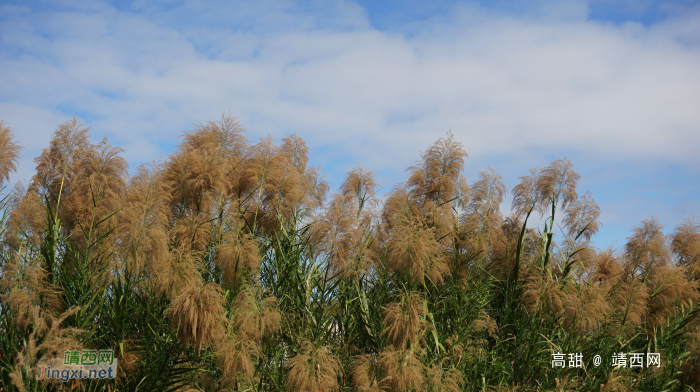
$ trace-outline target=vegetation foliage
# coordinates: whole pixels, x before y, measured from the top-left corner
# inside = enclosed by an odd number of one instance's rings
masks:
[[[565,158],[526,173],[512,189],[512,212],[504,217],[501,206],[508,191],[497,173],[489,167],[470,185],[462,174],[467,153],[451,133],[435,142],[408,171],[406,182],[395,186],[381,202],[376,195],[379,188],[370,170],[356,166],[332,196],[318,168],[308,166],[308,149],[300,137],[291,135],[277,144],[269,137],[252,144],[235,118],[226,115],[185,132],[178,150],[161,162],[139,167],[130,175],[121,151],[104,140],[93,145],[86,128],[76,118],[59,126],[49,145],[36,160],[36,172],[27,186],[16,185],[2,200],[0,266],[0,391],[393,391],[694,391],[700,387],[700,326],[699,322],[700,226],[689,218],[667,235],[654,217],[636,226],[621,251],[594,248],[592,240],[600,226],[600,210],[589,192],[578,195],[579,176]],[[113,349],[119,362],[117,378],[109,380],[72,380],[66,383],[34,379],[37,362],[60,357],[69,349]],[[9,127],[0,121],[0,182],[5,186],[20,154]],[[661,353],[661,367],[612,367],[611,357],[619,353]],[[582,353],[583,367],[552,368],[554,353]],[[531,227],[536,218],[545,219],[542,230]],[[600,367],[593,363],[594,354],[603,357]]]

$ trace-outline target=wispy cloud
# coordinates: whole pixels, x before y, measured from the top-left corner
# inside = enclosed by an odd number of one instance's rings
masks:
[[[92,134],[124,147],[131,166],[167,155],[180,132],[230,109],[250,131],[250,138],[296,132],[312,147],[312,161],[323,166],[334,183],[356,162],[377,170],[386,190],[403,179],[403,170],[432,142],[450,128],[468,149],[471,180],[489,163],[502,173],[509,186],[530,167],[546,165],[551,159],[576,156],[575,165],[582,175],[605,172],[611,178],[609,184],[591,182],[595,196],[606,200],[605,189],[613,182],[627,184],[623,196],[651,215],[659,208],[657,201],[634,192],[642,182],[614,169],[625,162],[669,179],[661,198],[683,206],[667,214],[670,221],[692,211],[700,214],[700,202],[684,191],[689,176],[698,183],[700,132],[700,13],[697,7],[670,10],[653,22],[624,21],[619,15],[607,21],[594,16],[608,12],[597,2],[542,2],[528,9],[519,9],[510,1],[487,7],[476,3],[442,3],[419,17],[383,11],[392,24],[380,26],[371,6],[348,1],[300,2],[270,0],[258,2],[136,1],[130,4],[99,2],[65,2],[59,5],[0,5],[0,117],[13,127],[25,149],[19,178],[27,178],[33,167],[31,160],[48,142],[52,128],[74,114],[93,126]],[[647,15],[651,6],[618,2],[628,15]],[[620,221],[632,216],[623,212]]]

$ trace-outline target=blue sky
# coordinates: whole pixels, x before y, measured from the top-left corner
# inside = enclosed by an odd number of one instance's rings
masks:
[[[34,168],[33,158],[39,155],[58,125],[75,115],[90,126],[94,143],[105,137],[123,149],[131,168],[166,157],[177,143],[177,137],[197,123],[216,118],[229,109],[249,131],[247,135],[253,142],[270,133],[278,139],[295,131],[310,147],[312,164],[319,165],[336,190],[345,173],[358,163],[375,171],[384,193],[406,178],[405,171],[431,143],[451,129],[469,153],[465,173],[471,183],[490,165],[500,174],[509,190],[531,169],[567,156],[581,175],[579,194],[589,189],[602,210],[603,227],[594,242],[600,247],[622,247],[632,225],[656,215],[669,232],[687,216],[700,214],[700,8],[698,1],[605,0],[577,1],[493,1],[483,2],[395,0],[255,1],[0,1],[0,117],[10,126],[25,149],[14,181],[29,179]],[[509,198],[502,209],[509,211]]]

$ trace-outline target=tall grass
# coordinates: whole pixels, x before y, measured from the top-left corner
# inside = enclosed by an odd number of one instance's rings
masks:
[[[666,235],[657,220],[646,220],[634,229],[622,250],[599,250],[593,244],[601,213],[591,194],[576,189],[580,178],[569,161],[560,159],[541,169],[531,169],[513,188],[512,214],[503,217],[500,208],[508,190],[491,167],[469,184],[463,174],[467,153],[451,133],[430,145],[408,172],[406,182],[396,185],[382,204],[375,196],[378,186],[370,170],[356,166],[334,195],[318,169],[308,166],[308,148],[296,134],[276,144],[270,137],[253,144],[235,119],[227,115],[186,132],[178,150],[158,164],[140,167],[130,177],[120,149],[90,141],[88,129],[74,119],[61,125],[37,162],[36,172],[27,188],[15,187],[2,201],[0,264],[0,385],[2,391],[448,391],[693,391],[700,387],[700,290],[700,227],[690,218]],[[35,380],[33,370],[45,358],[60,358],[69,349],[113,349],[120,363],[117,378],[108,380],[73,380],[66,383]],[[5,185],[20,153],[9,128],[0,122],[0,182]],[[661,367],[612,367],[612,356],[621,353],[661,353]],[[581,353],[582,367],[552,368],[552,353]],[[541,230],[530,225],[537,215],[546,222]],[[602,365],[594,365],[594,355],[601,355]]]

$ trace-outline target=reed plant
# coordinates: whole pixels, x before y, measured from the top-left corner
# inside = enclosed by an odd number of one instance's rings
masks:
[[[463,174],[468,154],[451,133],[429,145],[409,171],[405,182],[395,185],[382,203],[372,171],[359,166],[351,170],[334,195],[318,168],[308,166],[308,149],[301,138],[293,134],[277,143],[270,137],[252,143],[236,119],[226,114],[218,120],[199,124],[183,135],[181,145],[163,161],[137,168],[130,175],[121,151],[104,140],[94,145],[87,129],[76,118],[60,125],[36,162],[36,172],[26,187],[16,186],[0,201],[0,391],[445,391],[692,391],[700,388],[700,271],[700,226],[690,217],[668,234],[653,217],[635,227],[621,250],[595,248],[594,240],[600,226],[600,210],[591,194],[577,189],[579,178],[570,161],[562,158],[541,169],[526,170],[512,190],[512,212],[504,216],[501,206],[509,190],[495,171],[488,167],[470,184]],[[62,356],[65,350],[112,349],[119,361],[115,379],[59,382],[34,379],[37,363]],[[20,154],[9,127],[0,121],[0,185],[5,186]],[[660,367],[612,366],[612,358],[622,353],[661,353]],[[553,367],[553,354],[580,354],[580,366]]]

